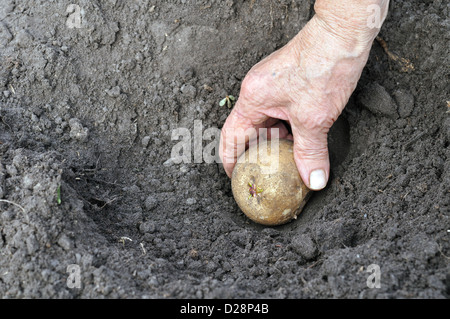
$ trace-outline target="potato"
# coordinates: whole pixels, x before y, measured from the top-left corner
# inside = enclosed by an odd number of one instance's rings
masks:
[[[279,139],[279,153],[271,149],[271,142],[267,140],[267,150],[257,144],[252,146],[239,158],[232,175],[232,190],[234,198],[241,209],[250,219],[260,224],[274,226],[283,224],[297,218],[312,193],[303,182],[299,174],[294,160],[293,151],[293,142],[289,140]],[[267,174],[267,170],[270,165],[275,163],[278,159],[278,168]],[[257,157],[250,157],[251,152],[257,152]]]

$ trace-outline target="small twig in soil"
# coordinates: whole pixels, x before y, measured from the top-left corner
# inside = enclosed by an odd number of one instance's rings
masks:
[[[15,96],[16,93],[14,88],[11,83],[10,85],[9,83],[9,89]]]
[[[323,261],[319,259],[320,260],[318,260],[311,265],[307,267],[308,269],[312,268],[321,262]]]
[[[390,51],[389,50],[386,41],[379,36],[377,36],[376,39],[377,41],[383,49],[390,59],[391,59],[399,64],[400,64],[402,73],[403,72],[407,72],[415,70],[414,66],[411,61],[405,58],[400,57]]]
[[[417,135],[404,144],[403,149],[403,151],[405,151],[409,149],[412,145],[418,141],[423,137],[429,133],[426,131],[424,132],[418,133]]]
[[[132,242],[132,239],[128,237],[123,236],[119,238],[119,242],[123,244],[123,246],[125,245],[125,241],[129,241]]]
[[[410,192],[409,190],[405,195],[402,196],[403,201]]]
[[[305,286],[307,285],[307,281],[302,277],[304,276],[300,276],[301,281],[302,281]]]
[[[120,197],[116,197],[111,200],[107,201],[104,205],[99,208],[102,209],[108,205],[109,205],[118,199]]]
[[[20,205],[14,202],[8,200],[0,199],[0,202],[2,202],[14,205],[17,207],[19,207],[24,213],[26,212],[24,208]]]
[[[441,245],[438,244],[438,249],[442,256],[445,257],[445,258],[450,260],[450,257],[445,255],[442,251]]]
[[[0,117],[3,124],[4,124],[8,127],[10,131],[13,131],[11,127],[8,123],[6,123],[3,117]]]
[[[202,7],[200,7],[200,10],[204,10],[208,9],[212,7],[212,4],[211,3]]]
[[[145,248],[144,249],[144,245],[141,241],[140,246],[142,250],[142,255],[146,255],[147,252]]]

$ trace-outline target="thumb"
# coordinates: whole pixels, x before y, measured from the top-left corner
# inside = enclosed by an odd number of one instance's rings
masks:
[[[327,137],[328,129],[318,128],[293,127],[294,147],[294,158],[301,177],[305,184],[312,190],[320,190],[326,187],[328,181],[330,166],[327,142]]]

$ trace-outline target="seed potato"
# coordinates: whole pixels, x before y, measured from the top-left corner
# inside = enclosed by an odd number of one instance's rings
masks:
[[[266,150],[257,144],[250,147],[238,160],[232,175],[232,189],[233,195],[240,209],[253,221],[264,225],[274,226],[284,224],[296,218],[302,210],[310,196],[311,192],[303,182],[299,174],[294,160],[293,151],[293,142],[289,140],[279,139],[279,151],[271,148],[271,142],[268,140]],[[278,167],[268,173],[268,168],[271,164],[275,166],[278,159]],[[257,152],[257,156],[251,156],[252,152]]]

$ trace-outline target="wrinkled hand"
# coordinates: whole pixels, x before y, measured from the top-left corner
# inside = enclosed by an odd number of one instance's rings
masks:
[[[246,76],[242,84],[239,98],[222,128],[220,154],[226,172],[230,177],[238,156],[245,151],[246,144],[258,136],[248,136],[241,142],[238,133],[254,127],[258,133],[259,128],[268,128],[269,139],[273,128],[279,128],[279,138],[294,139],[294,156],[301,178],[310,189],[317,190],[323,189],[327,184],[330,168],[327,141],[327,135],[330,128],[342,111],[355,88],[368,57],[371,45],[376,32],[369,36],[365,34],[353,39],[349,39],[332,29],[329,23],[315,15],[295,38],[282,48],[255,65]],[[284,123],[288,123],[291,128],[291,134]]]

